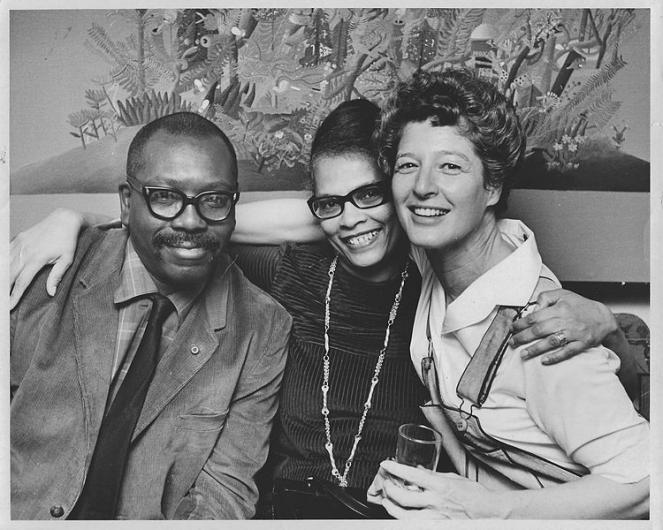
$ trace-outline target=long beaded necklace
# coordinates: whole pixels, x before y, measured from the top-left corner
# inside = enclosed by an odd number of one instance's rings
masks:
[[[379,353],[367,398],[363,406],[363,410],[356,435],[354,437],[353,445],[349,456],[345,464],[343,476],[341,475],[337,467],[333,452],[334,447],[331,438],[331,429],[329,419],[329,411],[327,398],[329,390],[330,363],[329,348],[330,307],[332,286],[338,260],[338,255],[333,260],[328,271],[329,281],[325,298],[324,345],[325,352],[323,359],[322,407],[321,412],[324,418],[326,439],[325,448],[329,455],[333,475],[339,482],[339,487],[348,487],[347,479],[362,433],[368,412],[372,405],[373,392],[379,381],[379,376],[384,360],[389,340],[391,326],[395,320],[400,303],[405,282],[408,276],[408,269],[409,259],[401,273],[401,282],[390,311],[382,348]]]

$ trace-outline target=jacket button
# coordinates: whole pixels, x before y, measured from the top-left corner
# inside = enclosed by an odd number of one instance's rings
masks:
[[[199,347],[194,345],[195,346],[191,346],[190,351],[192,355],[197,355],[201,352],[200,351]]]
[[[62,506],[55,505],[50,508],[50,515],[53,517],[58,518],[63,516],[64,514],[64,510]]]

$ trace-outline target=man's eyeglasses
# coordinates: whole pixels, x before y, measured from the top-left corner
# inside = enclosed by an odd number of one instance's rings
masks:
[[[155,217],[162,220],[172,220],[179,216],[189,204],[193,205],[201,218],[210,223],[217,223],[227,219],[239,198],[239,192],[213,191],[206,191],[190,197],[178,189],[168,187],[144,186],[133,177],[127,176],[127,182],[133,189],[143,194],[146,203],[151,214]]]
[[[331,195],[319,197],[312,197],[307,201],[310,209],[314,216],[322,220],[333,218],[341,215],[344,210],[345,203],[349,201],[358,208],[362,209],[366,209],[378,206],[388,202],[391,198],[389,185],[386,181],[381,181],[356,188],[344,196]]]

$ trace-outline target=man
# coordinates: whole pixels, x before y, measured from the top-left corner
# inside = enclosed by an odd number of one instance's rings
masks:
[[[127,181],[119,187],[123,229],[88,230],[82,235],[73,264],[53,299],[46,294],[44,273],[37,278],[11,316],[11,506],[14,519],[60,519],[251,518],[257,497],[254,475],[264,463],[284,365],[291,319],[282,307],[247,281],[223,251],[235,226],[234,205],[238,197],[236,155],[228,139],[214,124],[191,112],[165,116],[143,127],[130,145],[127,163]]]

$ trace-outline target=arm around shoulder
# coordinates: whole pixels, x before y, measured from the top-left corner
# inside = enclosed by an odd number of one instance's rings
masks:
[[[236,226],[232,236],[232,243],[249,244],[280,244],[288,241],[301,242],[310,242],[322,240],[324,236],[316,220],[309,210],[305,198],[283,198],[257,201],[238,204],[236,208]]]
[[[48,276],[46,287],[48,294],[53,296],[62,277],[71,264],[76,250],[78,234],[81,230],[95,223],[107,221],[107,217],[88,213],[82,214],[78,212],[62,208],[58,208],[41,221],[32,227],[20,233],[13,238],[10,245],[10,308],[14,307],[18,302],[36,274],[46,265],[53,265]]]

